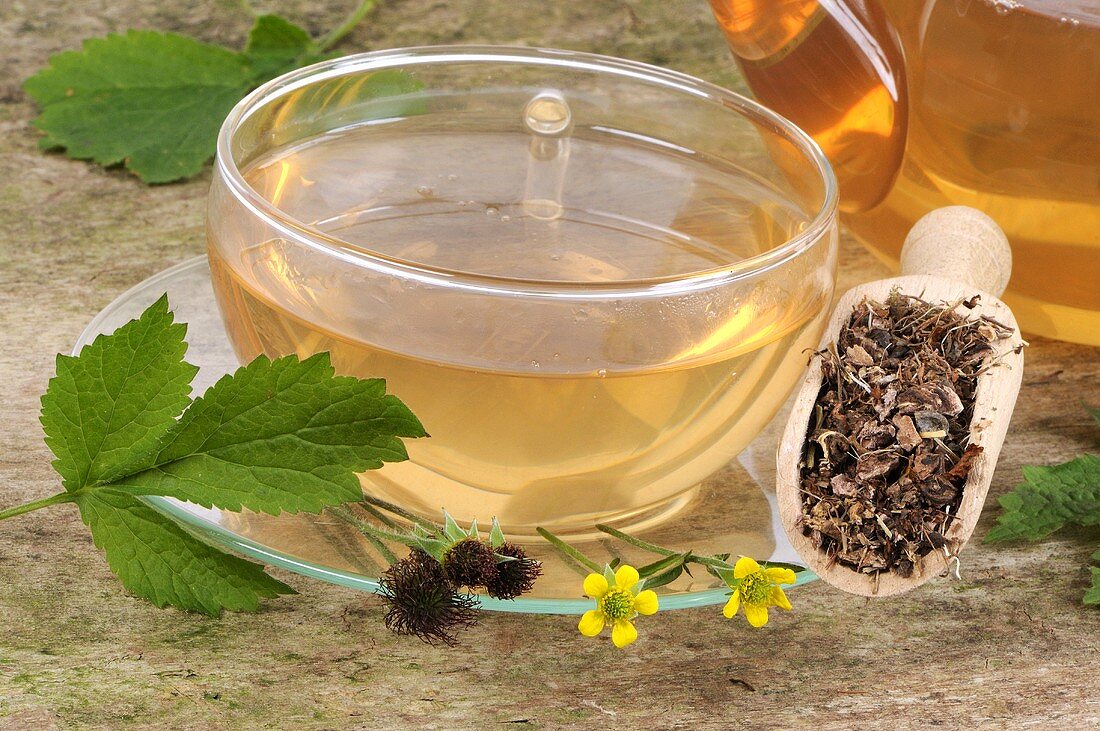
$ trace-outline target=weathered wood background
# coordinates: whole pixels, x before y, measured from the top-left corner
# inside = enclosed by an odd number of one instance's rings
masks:
[[[1079,728],[1100,725],[1100,612],[1081,607],[1087,561],[1098,536],[1065,535],[1037,544],[993,548],[974,543],[963,553],[964,582],[937,580],[902,598],[871,603],[816,585],[792,593],[796,611],[776,617],[764,632],[721,618],[716,608],[663,613],[643,621],[641,640],[627,652],[578,636],[573,618],[490,615],[464,638],[461,650],[436,649],[386,633],[376,599],[285,574],[302,595],[268,603],[262,613],[211,619],[153,607],[123,594],[71,508],[64,506],[0,524],[0,729],[96,728],[607,728],[703,729],[800,727],[845,728],[874,723],[899,728]],[[0,10],[0,506],[47,495],[58,488],[37,423],[38,400],[53,369],[54,352],[67,351],[84,324],[118,293],[157,271],[203,251],[203,206],[209,175],[179,186],[145,187],[130,175],[38,153],[29,123],[35,112],[19,85],[53,53],[77,47],[83,38],[134,27],[169,29],[233,45],[242,43],[249,21],[232,0],[4,0]],[[442,42],[539,44],[609,53],[670,66],[740,89],[742,85],[703,0],[389,0],[342,48],[353,50]],[[1100,401],[1100,351],[1036,338],[1028,355],[1028,372],[991,495],[1001,495],[1018,480],[1022,463],[1059,461],[1097,447],[1097,431],[1078,405],[1081,397]],[[259,1],[321,33],[351,8],[352,0]],[[844,286],[888,273],[849,240],[843,246]],[[976,533],[984,536],[998,508],[991,505]]]

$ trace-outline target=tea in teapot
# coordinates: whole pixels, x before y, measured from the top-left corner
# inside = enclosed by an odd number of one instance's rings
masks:
[[[995,219],[1010,237],[1014,258],[1012,281],[1005,297],[1026,331],[1100,346],[1100,81],[1100,0],[709,0],[746,80],[758,98],[811,133],[834,165],[840,184],[842,220],[859,239],[880,255],[895,262],[906,232],[922,214],[940,206],[963,204],[979,208]]]

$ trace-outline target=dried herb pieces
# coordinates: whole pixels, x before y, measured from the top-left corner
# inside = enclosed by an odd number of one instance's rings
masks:
[[[990,364],[995,342],[1013,335],[1013,330],[986,317],[969,317],[959,311],[975,308],[978,299],[936,305],[895,291],[883,303],[866,299],[855,308],[835,343],[814,355],[821,358],[823,378],[800,467],[804,531],[817,547],[841,564],[869,575],[887,571],[910,577],[919,558],[946,544],[945,534],[958,509],[967,475],[982,448],[969,443],[974,397],[979,376]]]

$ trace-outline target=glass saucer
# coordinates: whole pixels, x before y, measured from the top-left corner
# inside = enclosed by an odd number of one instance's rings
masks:
[[[784,408],[749,446],[724,469],[701,484],[679,510],[652,527],[634,532],[640,538],[674,550],[693,550],[699,554],[727,553],[790,563],[801,563],[780,526],[775,497],[775,445],[789,409]],[[274,516],[209,509],[170,498],[144,497],[152,507],[178,521],[203,540],[273,566],[346,587],[373,592],[378,588],[376,577],[384,565],[374,547],[351,525],[331,515],[289,514]],[[178,321],[189,323],[187,360],[201,368],[193,384],[196,396],[239,364],[226,337],[211,285],[207,261],[203,255],[164,270],[120,295],[89,323],[74,346],[74,354],[100,333],[110,332],[135,317],[166,291]],[[531,613],[579,614],[593,606],[581,593],[582,575],[545,542],[524,544],[530,555],[543,561],[544,572],[532,593],[512,602],[482,598],[486,610]],[[663,610],[725,603],[729,592],[721,582],[700,569],[659,590]],[[637,566],[652,561],[657,557],[599,533],[589,540],[569,538],[569,542],[601,564],[616,557]],[[810,571],[799,573],[798,585],[817,579]]]

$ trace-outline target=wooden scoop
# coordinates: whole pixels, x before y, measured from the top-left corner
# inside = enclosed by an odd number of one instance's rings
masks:
[[[862,573],[836,562],[816,547],[802,529],[802,498],[800,494],[800,463],[812,414],[822,381],[821,358],[814,358],[800,387],[779,447],[777,470],[777,499],[781,520],[793,547],[812,570],[828,583],[847,592],[869,596],[886,596],[911,590],[943,571],[971,536],[981,512],[1018,393],[1023,371],[1022,342],[1011,310],[997,298],[1007,285],[1011,270],[1011,253],[1006,237],[994,221],[977,210],[960,205],[933,210],[914,225],[901,252],[901,276],[860,285],[848,291],[838,303],[826,327],[820,347],[833,343],[856,306],[866,297],[882,303],[893,289],[934,303],[966,300],[980,294],[980,304],[967,313],[968,317],[988,316],[1016,331],[1012,337],[993,342],[993,356],[1001,364],[980,375],[976,389],[970,442],[983,448],[969,471],[956,517],[946,531],[947,545],[920,558],[909,578],[885,571],[877,575]]]

